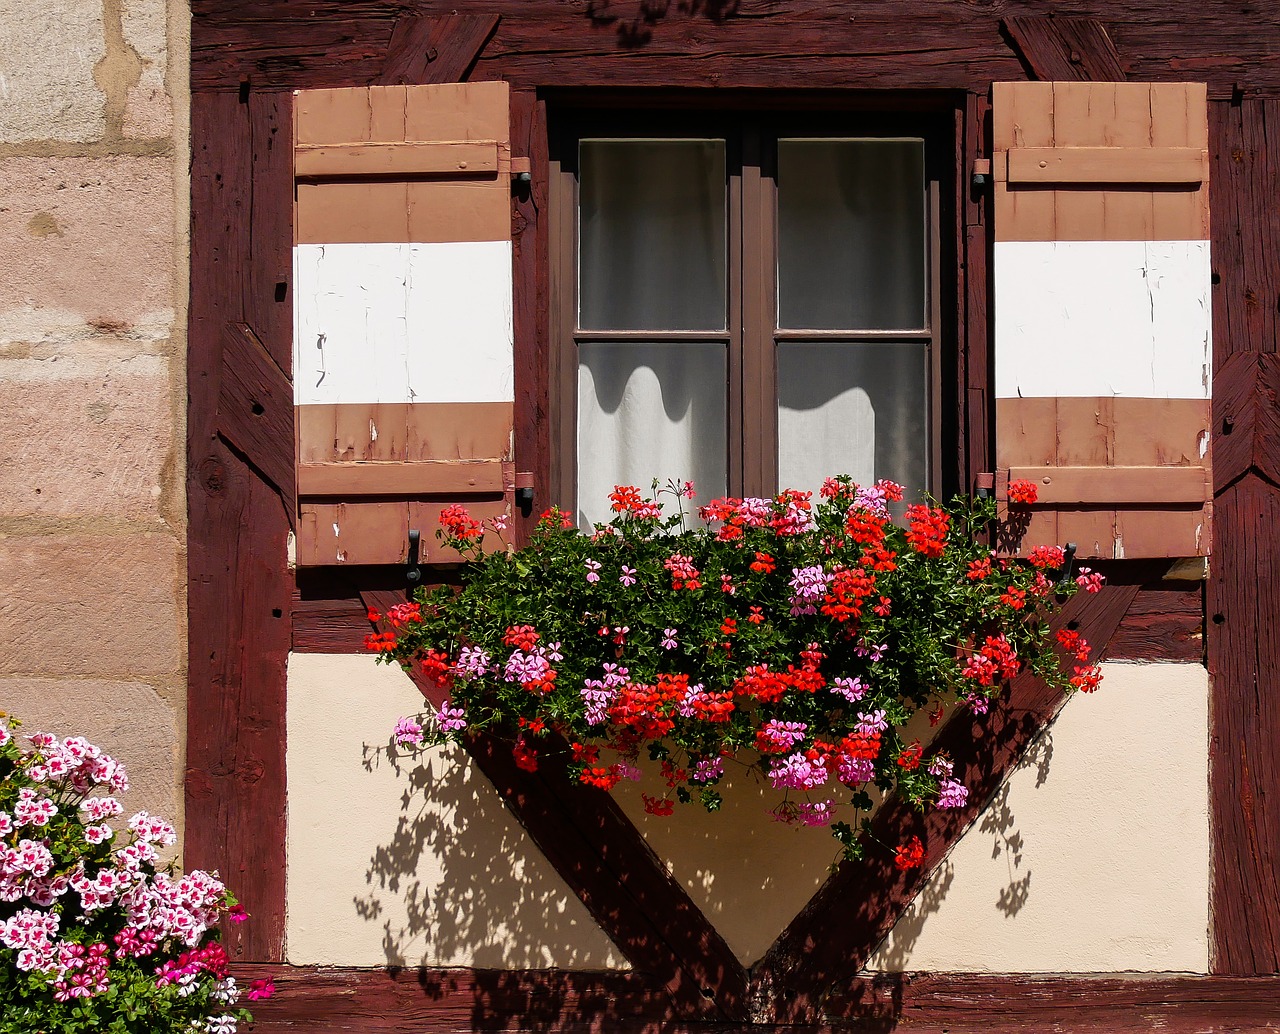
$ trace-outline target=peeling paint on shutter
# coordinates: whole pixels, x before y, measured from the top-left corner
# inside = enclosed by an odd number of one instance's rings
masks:
[[[298,565],[400,563],[407,557],[409,529],[420,529],[424,560],[450,560],[433,537],[442,507],[463,501],[478,518],[509,513],[513,490],[513,365],[509,99],[507,83],[490,82],[299,91],[295,96],[294,384],[298,434]]]
[[[1026,477],[1038,484],[1042,501],[1011,525],[1022,536],[1009,547],[1020,553],[1040,544],[1076,542],[1079,557],[1203,557],[1209,549],[1210,285],[1206,90],[1201,84],[1019,82],[995,84],[993,91],[995,209],[994,366],[995,370],[997,494],[1002,499],[1009,479]]]

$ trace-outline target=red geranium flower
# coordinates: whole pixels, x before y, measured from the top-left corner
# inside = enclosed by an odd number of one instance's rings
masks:
[[[919,836],[914,836],[907,843],[898,847],[895,853],[895,867],[903,872],[920,866],[924,859],[924,848]]]
[[[1025,479],[1017,479],[1010,481],[1008,488],[1008,499],[1010,503],[1021,505],[1031,505],[1036,503],[1038,499],[1038,490],[1034,483]]]

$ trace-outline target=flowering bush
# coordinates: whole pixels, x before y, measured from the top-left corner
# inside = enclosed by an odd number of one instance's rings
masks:
[[[647,812],[664,815],[691,799],[715,811],[727,762],[746,763],[786,795],[773,814],[785,822],[830,826],[850,857],[865,849],[853,826],[838,819],[837,807],[852,804],[855,820],[874,805],[868,789],[895,790],[920,807],[961,808],[969,795],[948,758],[903,735],[903,725],[924,707],[935,725],[950,708],[982,713],[1007,682],[1025,669],[1061,688],[1096,689],[1100,672],[1087,664],[1089,646],[1074,632],[1059,632],[1055,642],[1078,662],[1065,670],[1046,617],[1079,588],[1097,592],[1102,579],[1084,569],[1076,580],[1064,577],[1064,550],[1041,546],[1023,562],[1000,558],[978,540],[996,513],[992,500],[907,506],[902,527],[890,520],[888,503],[903,500],[901,487],[887,481],[863,488],[842,477],[827,480],[815,509],[808,493],[786,491],[774,499],[716,499],[697,511],[702,523],[688,529],[683,506],[693,487],[670,484],[653,498],[621,485],[611,495],[614,519],[585,536],[556,508],[544,513],[527,547],[484,553],[485,526],[457,505],[442,512],[440,536],[467,558],[460,589],[439,587],[380,616],[388,630],[370,635],[367,645],[387,659],[420,670],[451,693],[439,713],[400,720],[397,741],[413,749],[486,731],[508,738],[517,764],[533,771],[547,751],[564,749],[576,779],[605,790],[637,776],[642,757],[659,764],[668,792],[643,798]],[[911,843],[894,849],[899,867],[920,865],[923,849]],[[675,513],[663,516],[663,493],[679,502]]]
[[[196,871],[181,876],[157,868],[158,850],[176,843],[174,827],[142,811],[127,820],[127,832],[116,832],[110,823],[124,811],[117,797],[129,788],[125,767],[79,736],[58,740],[45,732],[27,737],[28,749],[20,748],[15,720],[0,721],[0,993],[2,1034],[47,1034],[92,1031],[107,1034],[233,1034],[250,1013],[236,1005],[242,993],[227,972],[228,959],[214,928],[223,917],[241,922],[246,914],[215,874]],[[255,981],[244,997],[251,1000],[271,994],[270,981]]]

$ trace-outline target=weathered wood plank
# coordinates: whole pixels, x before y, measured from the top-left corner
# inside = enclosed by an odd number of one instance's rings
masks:
[[[1280,489],[1250,473],[1227,488],[1215,500],[1215,556],[1208,589],[1209,666],[1213,681],[1210,775],[1212,811],[1212,964],[1215,972],[1242,974],[1280,973],[1280,796],[1274,790],[1280,783],[1280,597]]]
[[[276,983],[277,995],[254,1006],[255,1034],[308,1034],[432,1032],[514,1031],[631,1034],[661,1029],[724,1034],[817,1034],[819,1028],[739,1025],[680,1021],[663,995],[651,989],[642,975],[631,973],[578,973],[561,971],[421,970],[371,970],[238,966],[232,970],[240,984],[269,975]],[[828,1032],[899,1030],[916,1034],[996,1034],[1017,1032],[1215,1034],[1266,1029],[1273,1024],[1280,983],[1274,979],[1183,976],[1060,976],[957,973],[910,973],[856,978],[839,988],[829,1004],[842,1017],[820,1029]]]
[[[292,284],[293,207],[294,191],[292,176],[292,125],[293,99],[291,93],[252,90],[247,99],[253,172],[251,206],[248,212],[251,264],[241,270],[240,287],[244,308],[244,320],[280,370],[292,377],[293,309]]]
[[[510,971],[445,969],[373,970],[237,966],[233,972],[242,984],[259,977],[272,977],[277,989],[272,999],[254,1004],[254,1034],[316,1034],[408,1032],[539,1031],[601,1031],[635,1034],[681,1018],[667,996],[645,974],[625,972]],[[703,1029],[701,1024],[690,1027],[686,1019],[679,1029]]]
[[[1002,24],[1034,78],[1045,81],[1122,81],[1126,79],[1125,69],[1104,24],[1094,18],[1024,16],[1003,18]]]
[[[965,409],[963,453],[960,459],[962,474],[959,487],[972,491],[977,476],[991,469],[990,446],[993,428],[990,401],[991,381],[989,363],[990,293],[988,288],[991,244],[987,186],[972,184],[974,162],[981,159],[990,160],[989,132],[990,100],[985,91],[967,96],[964,112],[963,152],[959,188],[963,199],[962,214],[961,254],[958,273],[964,306],[963,343],[960,365],[960,403]]]
[[[1135,185],[1166,184],[1196,187],[1206,179],[1207,153],[1202,149],[1187,147],[1088,147],[1055,146],[1051,147],[1013,147],[1008,150],[1006,181],[1012,184],[1131,184]]]
[[[1213,680],[1210,778],[1212,809],[1211,965],[1217,973],[1266,974],[1280,972],[1280,865],[1275,846],[1280,835],[1280,765],[1280,550],[1275,529],[1280,525],[1280,493],[1273,476],[1280,463],[1280,443],[1273,432],[1277,303],[1280,293],[1280,214],[1274,201],[1280,190],[1280,102],[1244,100],[1210,105],[1213,255],[1218,284],[1213,298],[1215,390],[1214,422],[1215,508],[1214,559],[1207,588],[1207,655]]]
[[[310,497],[335,496],[344,498],[382,496],[406,497],[420,495],[465,496],[469,494],[501,494],[504,489],[503,462],[496,459],[485,460],[352,461],[300,462],[297,473],[299,494]]]
[[[830,1012],[857,1021],[857,1030],[899,1030],[916,1034],[987,1034],[991,1032],[1105,1032],[1111,1034],[1146,1032],[1236,1032],[1265,1030],[1274,1024],[1276,996],[1280,990],[1276,980],[1164,975],[1091,975],[1071,976],[920,973],[856,979],[832,997]]]
[[[618,86],[731,86],[764,88],[979,89],[992,82],[1026,78],[1022,64],[1001,33],[996,12],[985,6],[922,0],[905,7],[896,0],[797,0],[787,4],[744,0],[714,19],[703,4],[644,17],[638,3],[568,4],[545,0],[493,0],[487,10],[502,19],[468,78],[506,78],[515,88]],[[208,0],[193,5],[193,89],[236,89],[242,80],[282,89],[374,83],[380,79],[396,18],[406,11],[418,17],[452,15],[457,4],[433,0],[387,4],[281,0],[256,5],[245,0]],[[1280,55],[1270,43],[1280,34],[1280,12],[1268,7],[1243,20],[1227,0],[1175,0],[1160,6],[1145,0],[1126,0],[1107,5],[1106,26],[1127,58],[1129,78],[1140,81],[1208,81],[1215,98],[1280,91]],[[1010,19],[1062,12],[1052,0],[1005,2],[1000,12]]]
[[[237,94],[195,97],[192,106],[192,295],[188,333],[188,532],[189,640],[186,808],[189,816],[184,857],[186,866],[220,870],[255,919],[227,932],[228,949],[235,960],[280,960],[283,951],[285,820],[284,700],[291,580],[286,564],[287,515],[278,495],[218,439],[216,418],[224,329],[253,316],[273,329],[278,245],[258,234],[278,232],[280,221],[268,215],[260,225],[252,218],[256,202],[273,205],[281,192],[278,163],[252,164],[256,143],[273,135],[278,105],[242,103]],[[287,371],[290,351],[287,347],[272,358]]]
[[[1143,586],[1112,637],[1098,653],[1103,660],[1170,661],[1189,663],[1202,663],[1204,658],[1204,582],[1165,582]]]
[[[1220,491],[1251,470],[1280,486],[1280,355],[1274,352],[1250,351],[1230,354],[1214,372],[1213,423],[1213,473],[1216,490]]]
[[[531,171],[529,184],[516,183],[512,198],[514,370],[515,376],[515,454],[517,469],[533,475],[533,502],[527,514],[516,511],[514,528],[517,541],[525,541],[540,513],[555,501],[549,497],[551,456],[550,431],[553,422],[550,403],[549,280],[549,175],[546,101],[539,100],[534,92],[517,90],[511,94],[511,136],[513,157],[528,157]]]
[[[294,522],[296,482],[293,446],[294,424],[292,384],[246,324],[232,322],[225,325],[221,337],[222,355],[216,417],[217,433],[246,458],[280,495],[283,507],[291,526]]]
[[[927,848],[924,866],[906,872],[896,871],[891,850],[871,850],[863,861],[843,863],[779,937],[754,970],[752,984],[753,1015],[758,1022],[820,1023],[825,1015],[823,1002],[830,988],[853,978],[934,869],[978,816],[982,808],[1033,739],[1059,710],[1066,697],[1028,674],[1022,674],[992,706],[988,716],[976,716],[967,710],[957,711],[934,742],[936,748],[954,759],[956,776],[969,788],[969,806],[951,811],[931,809],[922,814],[897,798],[885,804],[873,819],[872,842],[893,846],[918,835]],[[1106,585],[1100,594],[1079,593],[1053,618],[1055,627],[1074,626],[1094,645],[1107,642],[1137,595],[1138,585]]]
[[[388,44],[386,61],[378,80],[381,85],[398,85],[457,82],[465,80],[484,46],[496,29],[500,16],[496,14],[452,14],[427,17],[405,13],[398,18]]]
[[[1280,301],[1280,208],[1274,201],[1280,194],[1280,100],[1243,101],[1239,104],[1214,103],[1210,105],[1211,196],[1211,236],[1213,261],[1217,282],[1212,297],[1215,368],[1222,369],[1227,359],[1236,352],[1276,352]]]
[[[499,149],[497,141],[411,141],[396,143],[354,143],[323,145],[298,145],[295,154],[295,174],[299,177],[317,177],[441,175],[462,176],[478,175],[491,176],[499,171]]]

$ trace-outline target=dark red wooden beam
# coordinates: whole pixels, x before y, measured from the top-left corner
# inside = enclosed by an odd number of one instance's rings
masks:
[[[291,573],[287,570],[288,511],[281,501],[285,464],[292,465],[292,401],[282,373],[291,367],[290,234],[280,228],[291,219],[292,177],[287,155],[291,133],[291,97],[221,94],[192,97],[192,296],[188,329],[188,674],[185,865],[218,870],[255,919],[226,933],[233,959],[280,960],[283,952],[285,880],[285,666],[290,644]],[[252,359],[261,383],[223,382],[225,349],[247,343],[253,337]],[[271,402],[271,418],[280,438],[265,440],[245,427],[260,389],[287,396]],[[225,401],[222,430],[243,452],[233,452],[219,435],[218,398]],[[248,403],[250,411],[233,415],[232,408]]]
[[[377,83],[381,85],[397,85],[458,82],[464,80],[498,25],[501,16],[494,14],[449,14],[432,16],[404,13],[397,19],[387,46],[385,61]]]
[[[1065,695],[1025,672],[993,703],[989,715],[977,716],[967,709],[955,713],[934,742],[933,749],[951,755],[957,778],[969,788],[969,806],[953,810],[929,809],[922,813],[896,797],[880,808],[872,822],[871,847],[863,860],[843,863],[779,937],[752,973],[753,1015],[761,1022],[822,1023],[829,994],[849,983],[960,837],[967,831],[1025,751],[1063,705]],[[1074,627],[1096,648],[1108,641],[1138,593],[1138,585],[1108,585],[1098,594],[1077,593],[1054,618],[1054,627]],[[903,873],[895,868],[892,848],[918,835],[927,848],[924,866]]]
[[[570,4],[559,0],[494,0],[482,6],[502,19],[468,77],[505,79],[517,88],[663,87],[788,89],[841,88],[982,91],[993,82],[1025,78],[1027,73],[998,20],[1042,19],[1061,10],[1060,0],[1010,0],[996,7],[939,0],[740,0],[725,4],[666,4],[660,17],[641,18],[641,32],[627,31],[642,11],[642,0]],[[192,87],[197,90],[236,90],[241,82],[279,89],[370,84],[384,75],[388,44],[404,11],[419,17],[447,16],[464,9],[453,0],[419,0],[390,3],[363,0],[198,0],[192,6]],[[1280,33],[1280,12],[1272,5],[1257,5],[1246,18],[1231,0],[1166,0],[1162,3],[1130,1],[1106,7],[1107,25],[1126,56],[1124,69],[1134,81],[1208,81],[1211,97],[1228,98],[1237,88],[1249,96],[1280,91],[1280,61],[1273,43]],[[1056,29],[1052,47],[1065,49],[1066,71],[1086,68],[1093,78],[1116,78],[1115,58],[1079,50],[1098,41],[1098,33],[1081,34],[1089,19],[1074,19],[1072,34]]]
[[[1280,717],[1280,453],[1280,423],[1275,419],[1280,376],[1276,361],[1280,324],[1280,209],[1280,101],[1240,99],[1239,103],[1210,104],[1211,188],[1211,248],[1215,272],[1213,296],[1214,386],[1213,459],[1215,488],[1213,556],[1207,590],[1208,662],[1212,677],[1210,763],[1212,856],[1211,967],[1220,974],[1272,974],[1280,972]]]
[[[1048,15],[1044,16],[1014,16],[1003,19],[1001,24],[1033,78],[1046,81],[1125,81],[1126,71],[1104,24],[1095,18]]]
[[[281,443],[290,441],[294,433],[294,407],[292,383],[287,373],[278,366],[247,324],[229,321],[224,327],[221,340],[222,354],[216,418],[217,433],[252,465],[257,473],[278,492],[290,526],[295,523],[296,466],[292,449],[285,449]]]
[[[959,973],[941,974],[890,974],[852,979],[836,990],[828,1002],[836,1018],[821,1028],[713,1023],[678,1019],[665,999],[636,974],[620,972],[445,970],[372,970],[238,966],[233,973],[241,984],[270,975],[277,988],[274,998],[254,1004],[254,1034],[418,1034],[422,1031],[536,1031],[540,1034],[651,1034],[656,1031],[720,1034],[800,1034],[904,1031],[913,1034],[1122,1034],[1222,1034],[1269,1029],[1275,1023],[1280,979],[1153,975],[1063,976]]]

